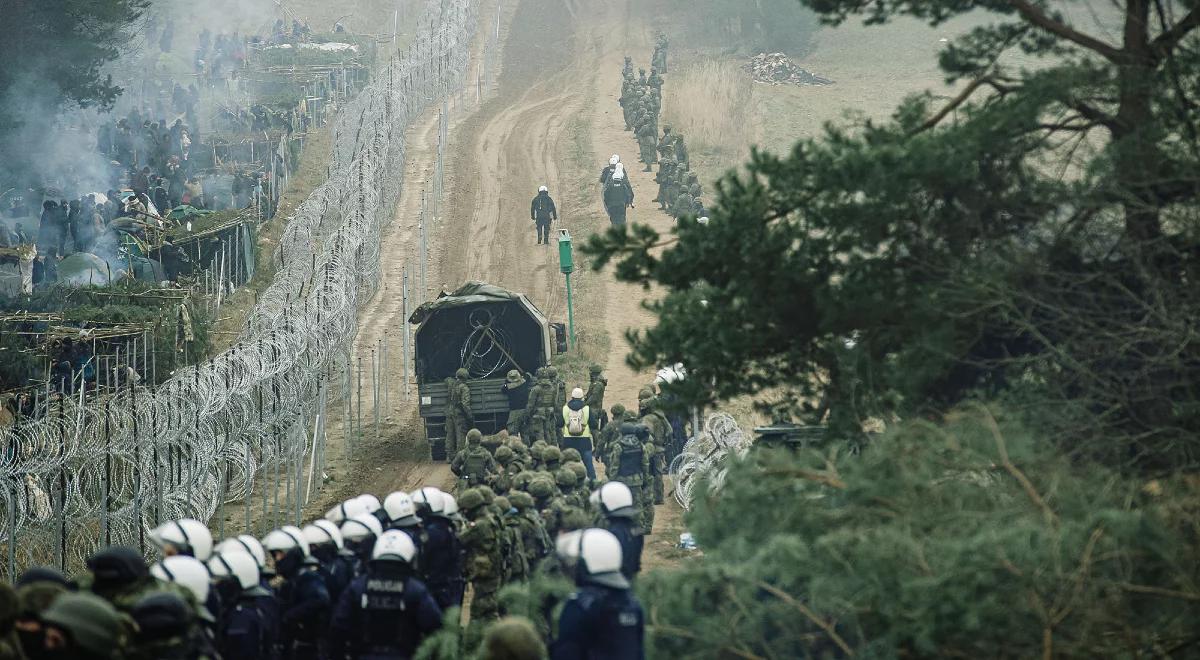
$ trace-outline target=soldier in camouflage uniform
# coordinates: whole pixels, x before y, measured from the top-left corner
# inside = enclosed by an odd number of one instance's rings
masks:
[[[677,219],[682,217],[691,211],[694,201],[686,188],[682,188],[677,196],[673,206],[672,215]]]
[[[208,660],[219,657],[208,636],[188,604],[177,594],[160,590],[147,596],[135,605],[130,615],[137,625],[137,633],[126,656],[126,660],[167,660],[171,659]]]
[[[640,88],[645,88],[647,85],[647,81],[646,70],[643,68],[639,68],[638,84]]]
[[[549,473],[552,475],[561,467],[562,460],[561,455],[561,451],[558,447],[552,446],[548,446],[542,449],[541,458],[541,462],[537,469],[538,472]]]
[[[533,497],[525,492],[517,491],[510,496],[510,500],[517,513],[515,517],[520,532],[527,565],[531,569],[553,550],[553,543],[546,531],[542,519],[536,509]]]
[[[624,56],[624,63],[622,73],[623,77],[630,79],[633,77],[633,69],[632,58],[629,56]]]
[[[466,573],[474,591],[471,607],[471,620],[478,621],[498,618],[499,614],[496,596],[501,584],[503,568],[503,559],[500,553],[502,528],[479,489],[471,488],[464,491],[458,501],[460,511],[467,521],[460,537],[466,556]]]
[[[459,478],[456,492],[461,494],[470,488],[489,484],[499,470],[494,458],[481,444],[482,438],[481,432],[476,429],[471,429],[466,436],[467,448],[459,452],[454,458],[451,464],[451,471]]]
[[[500,494],[507,494],[513,487],[513,480],[521,470],[519,464],[515,462],[515,452],[507,445],[502,445],[497,449],[494,457],[498,466],[498,471],[492,482],[494,490]]]
[[[678,130],[674,134],[673,147],[675,158],[682,169],[681,171],[687,171],[689,167],[689,158],[684,136]]]
[[[579,461],[564,462],[564,467],[571,470],[574,474],[576,478],[576,483],[575,488],[572,494],[574,498],[574,504],[580,508],[586,510],[590,507],[589,496],[592,490],[592,485],[588,478],[585,465]]]
[[[505,567],[504,582],[522,581],[528,578],[529,565],[520,526],[519,513],[512,504],[509,498],[502,496],[497,496],[493,503],[494,507],[500,511],[499,516],[504,541],[502,545],[502,553]]]
[[[652,527],[654,515],[652,492],[649,485],[652,479],[650,463],[654,448],[641,435],[645,428],[631,421],[625,421],[619,425],[619,434],[607,445],[608,451],[606,477],[611,481],[618,481],[628,486],[633,494],[636,506],[642,510],[641,520],[642,528],[648,532]]]
[[[640,423],[650,429],[655,450],[651,461],[654,504],[664,504],[664,476],[666,472],[665,456],[667,444],[671,441],[672,429],[669,421],[661,411],[654,390],[648,387],[642,389],[639,393],[639,407]]]
[[[607,380],[603,375],[603,371],[601,366],[597,364],[592,364],[589,368],[589,384],[584,399],[584,404],[589,407],[589,410],[598,412],[598,416],[603,417],[603,410],[604,397],[607,385]],[[599,426],[603,429],[603,423]]]
[[[647,121],[638,127],[636,134],[640,150],[640,158],[645,165],[643,171],[648,172],[652,171],[652,164],[657,162],[655,154],[655,134],[651,122]]]
[[[623,404],[618,403],[611,407],[611,416],[609,422],[596,438],[594,452],[600,462],[606,466],[606,475],[608,470],[608,455],[613,442],[619,437],[622,424],[627,421],[627,413]]]
[[[555,538],[558,524],[553,506],[558,495],[558,491],[551,475],[540,474],[529,482],[528,492],[534,501],[534,505],[542,521],[543,527],[551,539]]]
[[[552,403],[553,408],[546,411],[547,425],[548,430],[547,437],[554,437],[556,445],[561,446],[562,442],[562,426],[559,422],[559,415],[567,400],[565,379],[560,378],[556,367],[547,367],[547,375],[552,385],[554,395]]]
[[[693,208],[691,212],[697,219],[707,216],[707,211],[701,199],[698,197],[693,200]]]
[[[670,186],[669,185],[670,177],[672,176],[675,165],[673,158],[667,158],[659,159],[659,169],[654,178],[655,182],[658,183],[658,193],[654,200],[660,204],[660,209],[665,210],[667,207],[667,203]]]
[[[450,413],[447,418],[446,455],[453,458],[461,448],[463,437],[474,424],[472,409],[470,388],[467,382],[469,378],[469,373],[465,368],[456,370],[455,380],[450,389]]]
[[[648,85],[653,91],[653,93],[660,96],[662,87],[664,82],[657,69],[653,67],[651,73],[647,80]]]
[[[58,637],[64,640],[66,645],[51,653],[45,647],[38,649],[27,649],[29,657],[87,658],[94,660],[102,660],[123,658],[127,640],[128,625],[110,604],[92,594],[84,593],[68,593],[60,596],[43,612],[41,619],[43,629],[52,628],[59,632]]]
[[[526,417],[529,421],[527,439],[531,447],[546,440],[546,425],[545,409],[553,403],[553,397],[546,375],[546,370],[544,366],[537,370],[535,383],[530,390],[526,411]]]

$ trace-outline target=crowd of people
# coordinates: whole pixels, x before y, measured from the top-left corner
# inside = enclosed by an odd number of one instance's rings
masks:
[[[688,150],[682,132],[674,131],[670,125],[663,125],[661,137],[658,132],[662,103],[662,89],[667,68],[668,41],[662,34],[657,35],[649,76],[642,68],[635,77],[632,59],[626,56],[622,73],[623,81],[620,99],[626,130],[633,132],[639,145],[639,159],[644,165],[644,171],[651,172],[655,163],[659,167],[654,179],[658,186],[657,195],[654,199],[662,209],[676,218],[689,214],[702,219],[707,213],[702,200],[703,190],[697,174],[690,169]],[[606,172],[619,164],[619,157],[614,155]],[[618,202],[621,195],[613,193],[614,202]],[[608,180],[606,174],[602,174],[602,183]],[[606,194],[606,206],[612,208]],[[620,169],[623,178],[623,165]]]
[[[641,390],[636,413],[617,403],[604,413],[606,381],[600,366],[592,365],[587,390],[576,386],[569,394],[555,367],[541,369],[533,379],[511,370],[501,390],[512,405],[505,430],[486,436],[472,424],[466,372],[454,378],[449,428],[456,433],[451,470],[459,480],[451,493],[429,486],[379,497],[367,493],[344,501],[304,527],[282,526],[259,539],[243,534],[216,542],[206,525],[190,518],[168,522],[149,532],[158,554],[150,564],[132,547],[107,547],[89,557],[86,572],[71,578],[46,567],[31,568],[17,579],[14,592],[0,584],[1,657],[333,660],[409,658],[438,635],[462,636],[455,608],[467,608],[471,634],[481,639],[481,658],[643,658],[644,615],[631,587],[640,571],[644,536],[654,524],[654,503],[663,501],[663,454],[672,432],[653,385]],[[598,476],[593,457],[605,468]]]

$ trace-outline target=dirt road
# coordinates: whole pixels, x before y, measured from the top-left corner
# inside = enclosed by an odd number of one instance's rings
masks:
[[[469,279],[481,279],[524,293],[552,319],[566,321],[565,285],[558,269],[557,248],[538,246],[528,207],[540,184],[548,186],[560,210],[560,228],[568,229],[578,243],[609,224],[599,201],[598,174],[612,152],[626,160],[638,200],[630,218],[666,230],[672,219],[655,210],[652,174],[642,172],[636,161],[636,143],[624,129],[618,101],[623,55],[648,63],[652,45],[651,27],[630,17],[632,0],[586,3],[555,0],[502,0],[500,15],[500,74],[482,103],[465,102],[452,109],[445,165],[446,194],[441,217],[429,230],[429,288],[453,287]],[[435,109],[410,129],[404,190],[393,225],[383,235],[384,286],[362,315],[357,353],[363,358],[382,336],[394,352],[391,371],[398,378],[403,317],[399,298],[404,266],[416,264],[417,224],[423,191],[432,190],[439,119]],[[379,493],[427,484],[449,487],[451,478],[444,464],[429,463],[411,397],[397,396],[403,387],[395,383],[380,442],[359,442],[353,462],[341,465],[328,500],[361,492]],[[626,328],[645,327],[652,319],[639,305],[645,294],[640,289],[615,282],[609,273],[593,274],[584,264],[576,276],[576,321],[583,346],[595,348],[590,358],[604,365],[610,381],[605,403],[635,404],[637,392],[653,375],[633,372],[624,364]],[[654,536],[648,539],[648,564],[669,555],[679,528],[679,511],[671,502],[660,508]],[[496,16],[496,3],[485,2],[480,16]],[[482,49],[484,32],[495,28],[484,18],[478,45]]]

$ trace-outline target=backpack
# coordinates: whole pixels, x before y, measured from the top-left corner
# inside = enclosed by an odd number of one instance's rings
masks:
[[[616,477],[631,477],[643,475],[644,455],[644,449],[642,443],[635,435],[625,435],[618,438],[618,455]]]
[[[568,407],[567,430],[571,436],[583,436],[585,432],[584,412],[588,409],[586,407],[578,410],[573,410]]]

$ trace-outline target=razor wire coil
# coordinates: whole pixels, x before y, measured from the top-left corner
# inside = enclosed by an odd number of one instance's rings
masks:
[[[0,493],[7,515],[0,516],[0,541],[16,547],[18,566],[35,560],[32,548],[65,547],[64,562],[77,565],[104,543],[135,545],[157,522],[189,517],[208,521],[222,504],[262,494],[266,475],[293,470],[309,451],[309,424],[318,410],[324,386],[340,387],[343,397],[349,396],[358,310],[374,295],[381,277],[380,232],[399,198],[405,153],[404,129],[433,102],[461,86],[469,63],[477,9],[475,0],[425,0],[425,19],[406,52],[396,54],[335,119],[328,179],[297,207],[272,255],[279,268],[250,314],[235,346],[207,361],[180,370],[158,387],[133,386],[99,397],[82,394],[53,401],[43,417],[0,429]]]

